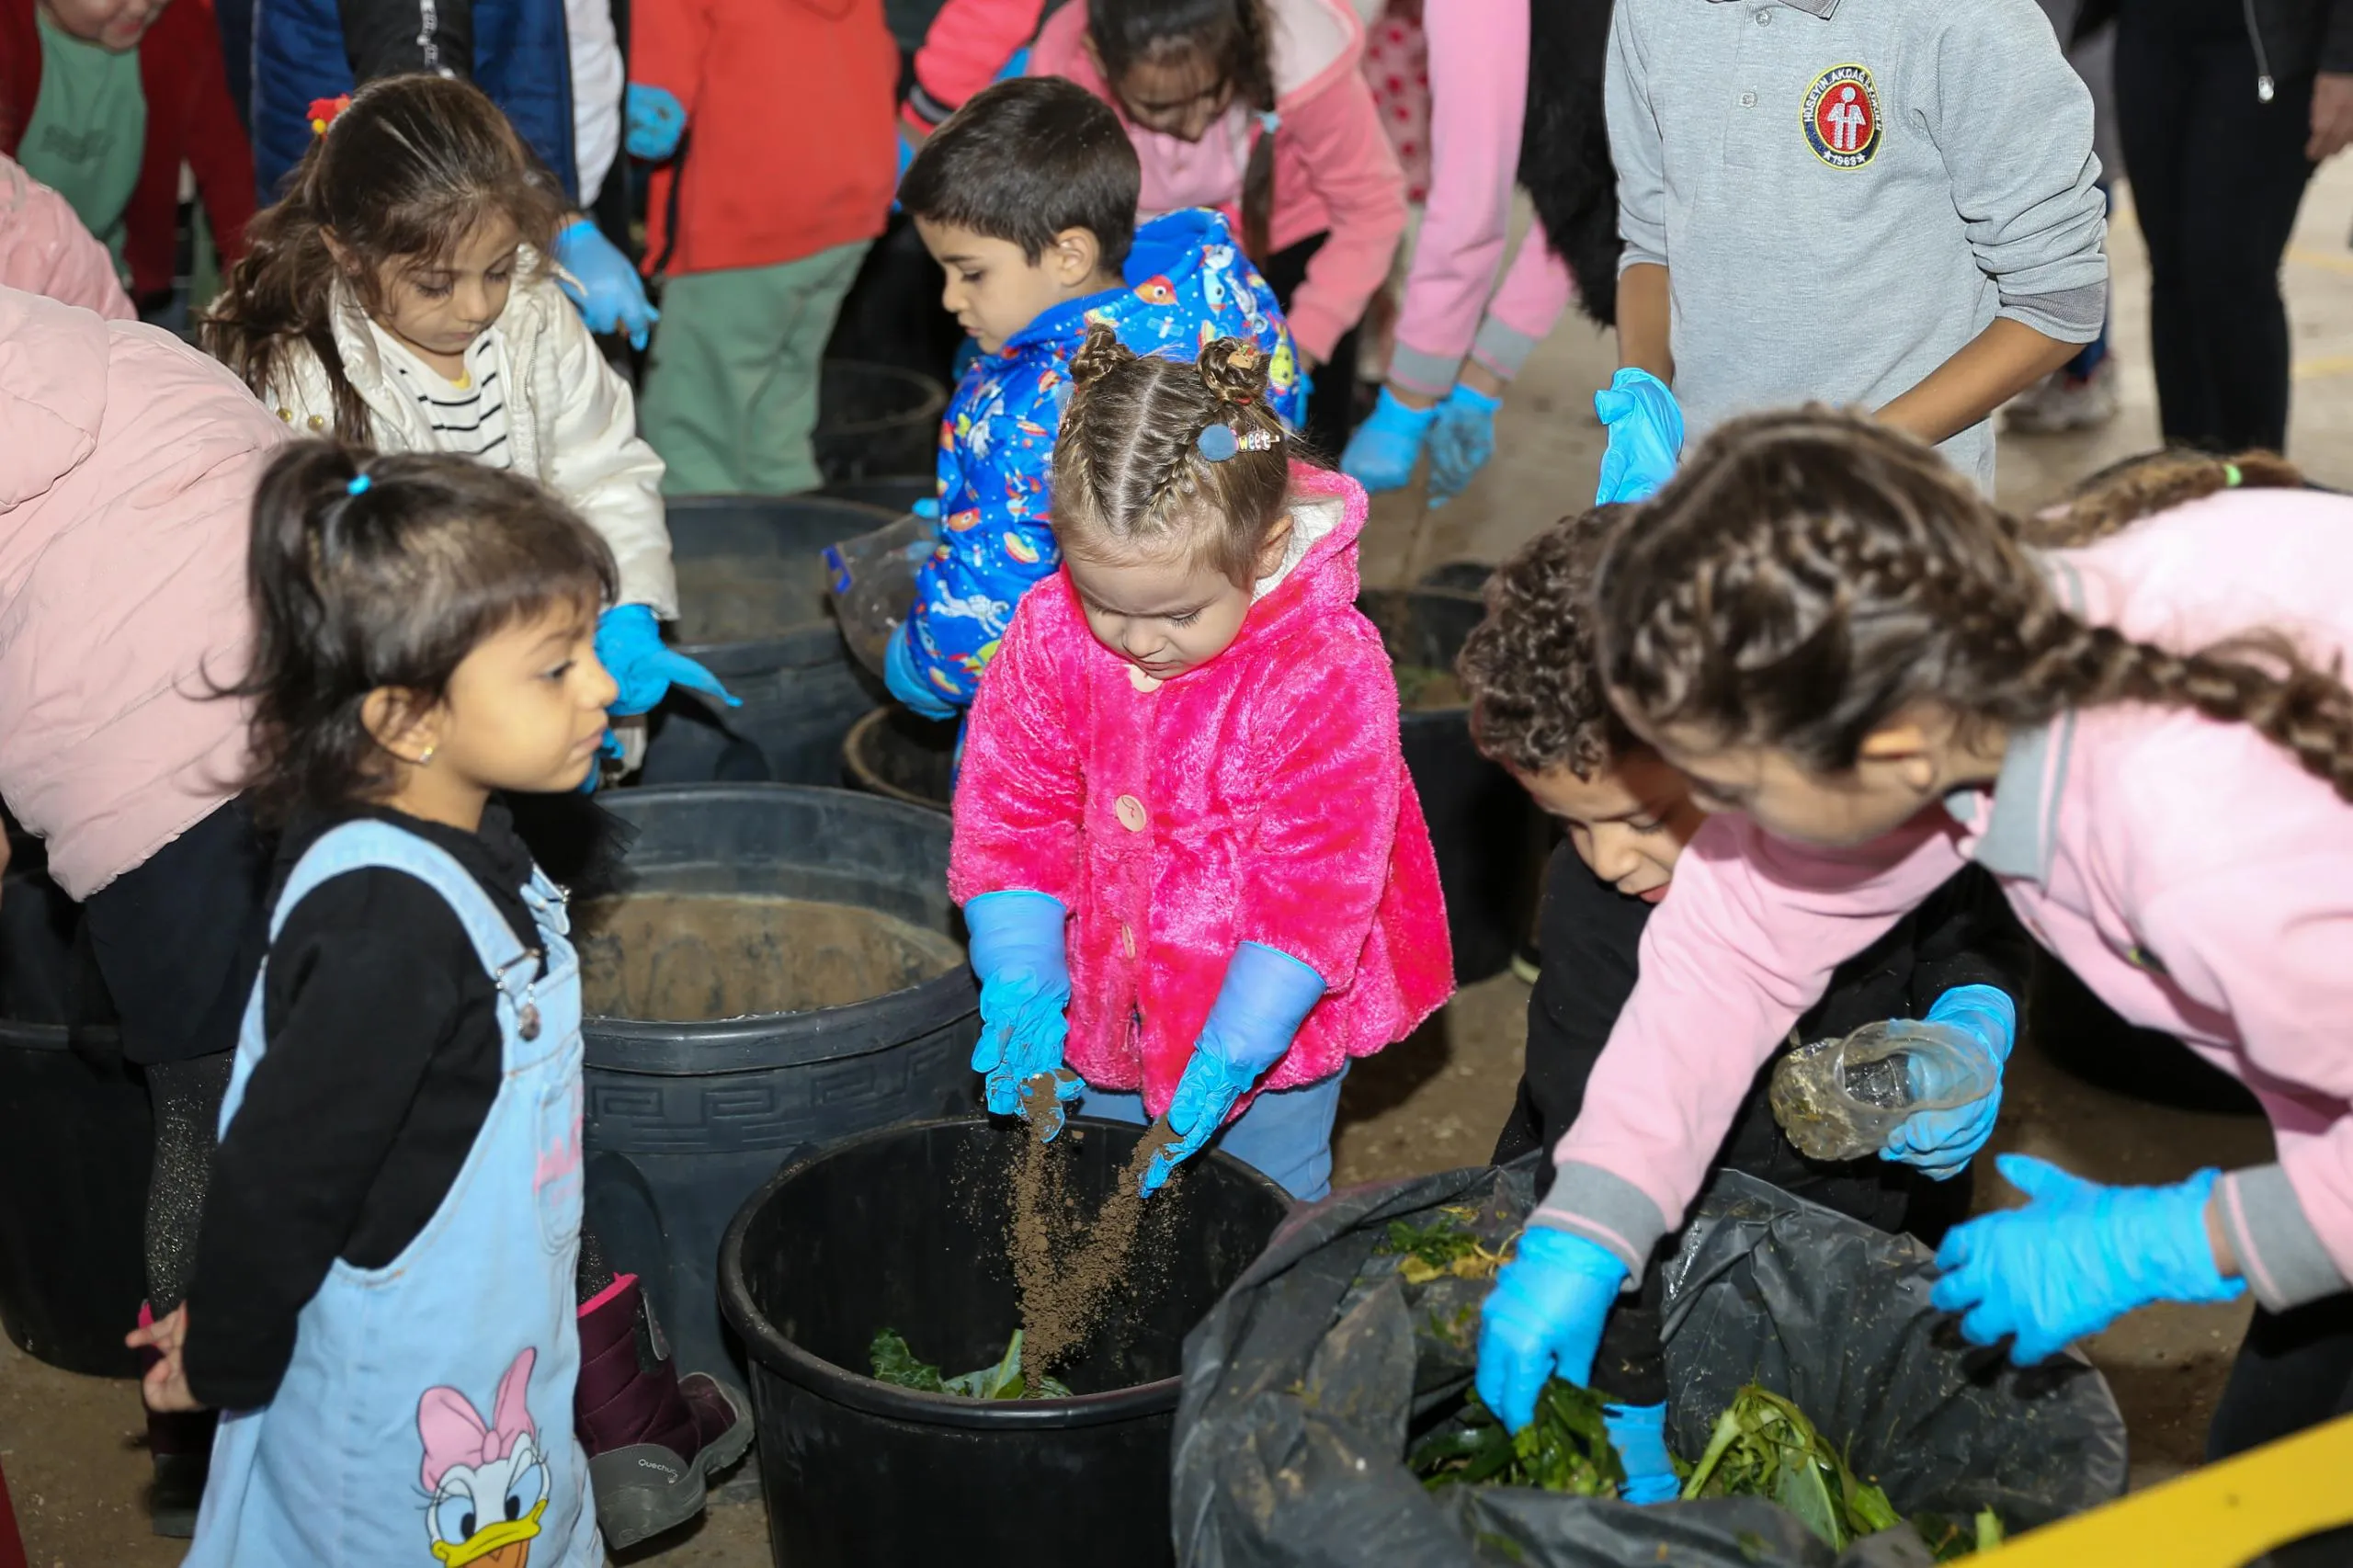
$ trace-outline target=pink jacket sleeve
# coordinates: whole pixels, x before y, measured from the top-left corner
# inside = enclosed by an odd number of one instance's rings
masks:
[[[933,19],[914,61],[915,82],[929,103],[910,100],[923,122],[934,125],[991,83],[1006,62],[1038,30],[1044,0],[949,0]]]
[[[1403,387],[1438,397],[1451,389],[1488,301],[1506,240],[1526,100],[1529,22],[1526,0],[1426,0],[1424,11],[1431,97],[1429,194],[1405,290],[1388,379]]]
[[[1639,1278],[1657,1241],[1680,1222],[1759,1066],[1825,989],[1835,967],[1864,948],[1962,867],[1959,829],[1944,812],[1931,809],[1896,834],[1852,851],[1813,851],[1767,837],[1744,817],[1720,815],[1704,824],[1677,862],[1672,891],[1649,923],[1641,944],[1639,980],[1589,1079],[1582,1113],[1554,1152],[1558,1177],[1533,1219],[1587,1237],[1617,1255]]]
[[[1330,218],[1329,239],[1309,263],[1287,312],[1295,343],[1319,364],[1330,358],[1340,338],[1360,319],[1373,294],[1384,282],[1407,219],[1404,176],[1381,124],[1370,89],[1352,59],[1316,89],[1282,107],[1281,136],[1296,157],[1279,159],[1276,203],[1283,205],[1281,180],[1302,166]]]
[[[120,283],[108,251],[85,227],[63,197],[32,178],[11,160],[0,157],[0,286],[34,293],[91,311],[109,320],[134,320],[137,314]]]
[[[1079,751],[1064,713],[1065,686],[1044,627],[1046,601],[1069,594],[1059,574],[1025,595],[995,656],[984,670],[966,728],[965,748],[954,798],[949,892],[959,906],[983,893],[1015,889],[1042,892],[1074,908],[1084,805]]]

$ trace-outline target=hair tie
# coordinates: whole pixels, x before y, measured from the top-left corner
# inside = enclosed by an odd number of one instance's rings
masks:
[[[347,495],[354,497],[360,495],[372,486],[372,477],[363,472],[347,482],[346,488]]]
[[[2241,485],[2243,477],[2242,472],[2236,464],[2225,462],[2222,466],[2225,488],[2236,488]]]
[[[1260,111],[1256,117],[1261,131],[1267,136],[1273,136],[1279,129],[1282,122],[1280,114],[1273,110]]]
[[[324,137],[329,126],[350,105],[351,97],[348,93],[330,98],[313,99],[307,109],[307,118],[314,136]]]
[[[1213,462],[1226,462],[1243,450],[1260,451],[1273,449],[1279,437],[1262,428],[1237,432],[1233,426],[1222,422],[1213,422],[1204,427],[1196,439],[1196,445],[1205,458]]]

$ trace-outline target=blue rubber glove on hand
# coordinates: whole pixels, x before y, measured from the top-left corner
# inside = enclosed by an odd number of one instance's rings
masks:
[[[625,148],[631,156],[651,162],[665,161],[675,154],[686,129],[687,113],[680,100],[669,89],[631,82],[625,90]]]
[[[1145,1197],[1158,1190],[1176,1165],[1199,1151],[1221,1130],[1237,1099],[1285,1054],[1302,1024],[1326,989],[1323,978],[1308,965],[1275,949],[1246,940],[1238,945],[1169,1108],[1166,1118],[1177,1139],[1161,1149],[1146,1167],[1139,1185]]]
[[[1963,1337],[1983,1346],[2015,1335],[2010,1358],[2020,1366],[2041,1361],[2133,1309],[2159,1301],[2213,1302],[2236,1299],[2245,1282],[2222,1278],[2208,1238],[2205,1211],[2218,1172],[2211,1167],[2173,1187],[2108,1187],[2079,1178],[2042,1161],[2012,1153],[1997,1158],[2000,1173],[2030,1199],[2026,1207],[1990,1213],[1949,1232],[1935,1259],[1943,1275],[1931,1290],[1935,1307],[1961,1313]]]
[[[648,300],[637,270],[587,218],[579,216],[559,230],[553,244],[554,258],[562,271],[558,280],[593,333],[605,334],[625,331],[632,347],[643,350],[659,314]]]
[[[1340,462],[1343,472],[1358,482],[1370,494],[1405,487],[1410,482],[1424,443],[1438,415],[1438,408],[1415,409],[1405,405],[1385,385],[1379,393],[1375,409],[1351,435]]]
[[[1495,448],[1495,420],[1502,401],[1459,383],[1436,409],[1437,420],[1429,437],[1430,472],[1427,490],[1429,508],[1437,509],[1462,492],[1493,455]]]
[[[1673,474],[1684,445],[1685,426],[1681,409],[1667,386],[1647,371],[1627,367],[1616,372],[1609,388],[1595,393],[1595,410],[1608,430],[1608,446],[1601,464],[1597,505],[1645,500],[1661,488]]]
[[[912,622],[903,622],[892,634],[885,652],[885,684],[891,694],[913,711],[925,718],[940,721],[955,718],[960,710],[933,687],[916,665],[911,645]]]
[[[1954,1034],[1995,1084],[1992,1092],[1951,1109],[1918,1112],[1897,1126],[1880,1153],[1882,1159],[1911,1164],[1937,1180],[1949,1179],[1965,1168],[1994,1131],[2001,1101],[2000,1074],[2015,1042],[2016,1004],[2008,994],[1994,985],[1973,984],[1951,988],[1939,996],[1922,1022]],[[1949,1089],[1943,1082],[1915,1083],[1914,1093],[1924,1098],[1945,1097]]]
[[[623,716],[643,713],[657,706],[674,685],[716,696],[732,708],[743,705],[706,667],[663,643],[652,608],[639,603],[611,607],[600,616],[595,638],[596,656],[618,684],[620,692],[608,711]]]
[[[1624,1501],[1646,1506],[1678,1499],[1683,1483],[1677,1472],[1665,1439],[1665,1403],[1634,1407],[1613,1403],[1603,1405],[1603,1423],[1626,1475],[1620,1494]]]
[[[1607,1314],[1628,1273],[1624,1264],[1600,1245],[1578,1235],[1543,1225],[1530,1225],[1521,1235],[1514,1259],[1502,1268],[1483,1309],[1476,1380],[1481,1401],[1515,1433],[1529,1425],[1546,1381],[1556,1375],[1581,1386],[1588,1383]]]
[[[1071,993],[1063,931],[1066,910],[1059,901],[1038,892],[1009,890],[979,895],[964,905],[970,962],[980,983],[981,1037],[970,1062],[973,1070],[983,1074],[988,1109],[997,1115],[1017,1115],[1020,1085],[1040,1072],[1051,1073],[1062,1067],[1067,1029],[1065,1010]],[[1057,1096],[1066,1101],[1084,1092],[1084,1083],[1073,1076]]]

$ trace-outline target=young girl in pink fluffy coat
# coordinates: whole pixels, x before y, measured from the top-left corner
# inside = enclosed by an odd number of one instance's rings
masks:
[[[1267,402],[1269,365],[1249,343],[1220,338],[1192,364],[1135,356],[1098,326],[1072,364],[1077,387],[1056,448],[1054,494],[1063,569],[1025,597],[978,691],[956,801],[950,892],[963,907],[982,995],[983,1038],[974,1056],[994,1112],[1015,1113],[1022,1086],[1040,1073],[1060,1073],[1060,1096],[1086,1112],[1137,1123],[1165,1114],[1176,1137],[1143,1172],[1146,1194],[1212,1139],[1304,1200],[1329,1191],[1333,1119],[1347,1063],[1402,1039],[1451,994],[1449,937],[1429,835],[1400,751],[1398,695],[1379,631],[1353,608],[1366,498],[1356,483],[1298,460]]]

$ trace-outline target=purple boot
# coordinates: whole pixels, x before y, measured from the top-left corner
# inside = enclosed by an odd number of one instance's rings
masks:
[[[587,1455],[600,1528],[608,1549],[620,1551],[698,1517],[705,1507],[707,1476],[735,1462],[749,1446],[755,1429],[748,1399],[743,1392],[700,1371],[680,1378],[663,1346],[635,1276],[625,1274],[578,1310],[581,1367],[575,1395],[575,1430]],[[641,1310],[644,1314],[643,1344],[638,1330]]]

